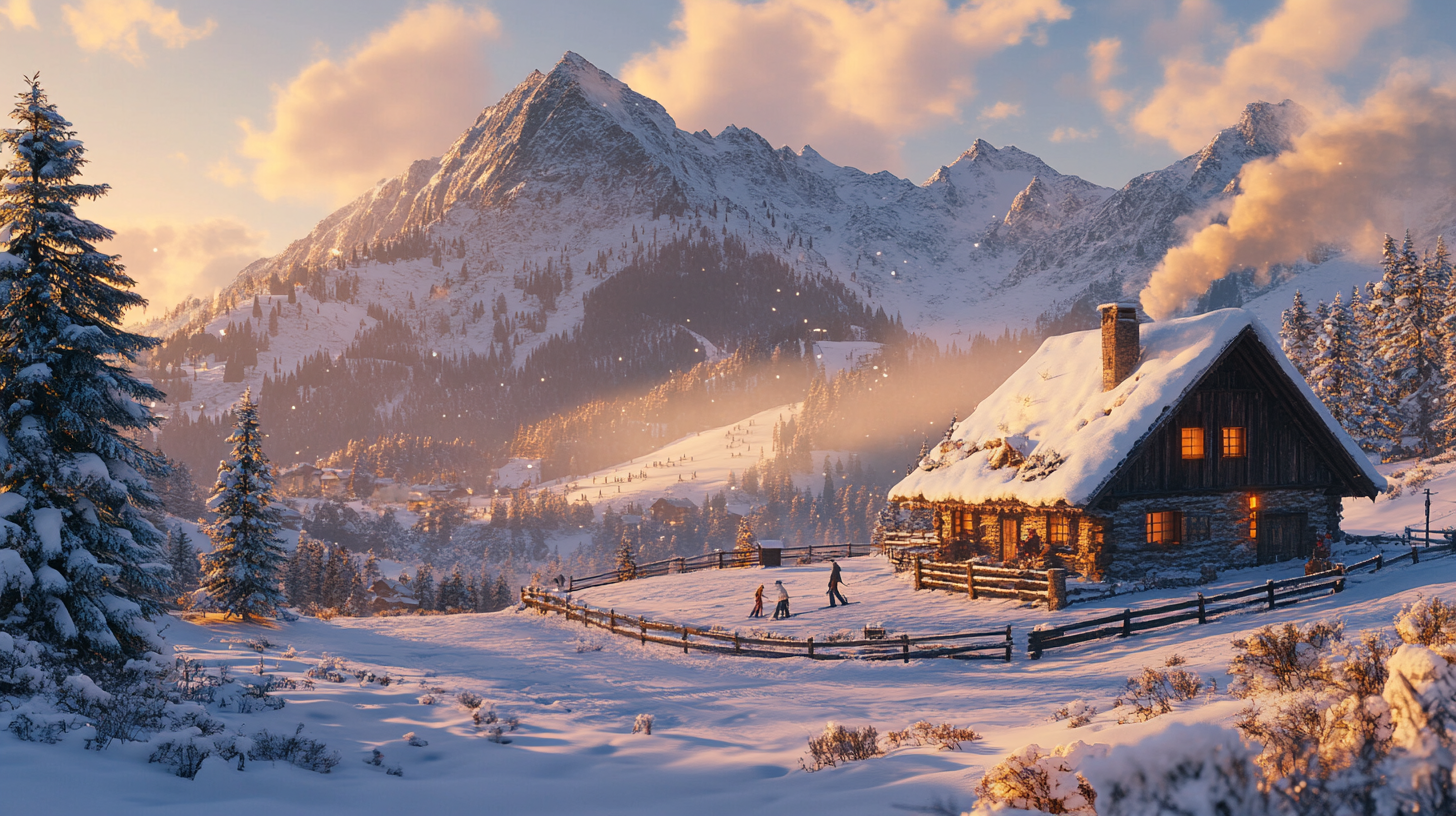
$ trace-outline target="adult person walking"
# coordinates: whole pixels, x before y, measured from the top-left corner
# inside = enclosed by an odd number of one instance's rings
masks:
[[[776,580],[775,585],[778,592],[778,599],[776,607],[772,617],[775,620],[790,617],[789,604],[789,595],[781,580]]]
[[[836,606],[836,597],[840,605],[848,605],[849,603],[844,597],[839,589],[840,584],[845,583],[842,578],[840,567],[836,560],[831,560],[832,567],[829,579],[829,588],[827,593],[829,596],[829,606],[832,608]]]
[[[759,585],[754,595],[754,606],[749,617],[763,617],[763,605],[764,585]]]

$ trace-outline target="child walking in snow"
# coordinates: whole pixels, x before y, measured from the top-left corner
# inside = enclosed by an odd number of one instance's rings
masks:
[[[754,606],[749,617],[763,617],[763,597],[765,587],[761,584],[754,593]]]

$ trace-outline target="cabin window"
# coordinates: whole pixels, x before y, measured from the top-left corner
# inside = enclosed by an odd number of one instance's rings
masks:
[[[1211,540],[1211,516],[1206,514],[1189,514],[1183,516],[1183,541],[1206,541]]]
[[[1249,539],[1257,539],[1259,499],[1257,496],[1249,496]]]
[[[1222,457],[1237,458],[1247,456],[1246,437],[1246,429],[1242,427],[1222,427]]]
[[[1070,525],[1070,517],[1063,515],[1053,515],[1048,518],[1048,541],[1054,545],[1066,545],[1071,542]]]
[[[1200,427],[1186,427],[1181,429],[1181,454],[1183,460],[1197,460],[1205,458],[1204,428]]]
[[[1147,512],[1145,522],[1147,543],[1151,544],[1168,545],[1178,543],[1181,530],[1181,513],[1174,511]]]

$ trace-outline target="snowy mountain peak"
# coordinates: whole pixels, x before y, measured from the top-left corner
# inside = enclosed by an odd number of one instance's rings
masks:
[[[1287,98],[1281,103],[1255,102],[1246,106],[1236,130],[1249,147],[1270,154],[1289,149],[1293,140],[1308,127],[1310,117],[1308,110]]]

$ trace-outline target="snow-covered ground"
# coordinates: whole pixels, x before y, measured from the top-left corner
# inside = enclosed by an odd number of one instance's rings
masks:
[[[979,776],[1008,752],[1026,743],[1133,743],[1176,722],[1230,722],[1244,704],[1221,693],[1178,705],[1174,712],[1145,723],[1118,725],[1112,703],[1126,677],[1180,653],[1188,669],[1225,685],[1231,637],[1267,623],[1341,616],[1351,630],[1388,626],[1401,605],[1421,594],[1456,595],[1456,556],[1352,577],[1347,591],[1269,613],[1251,613],[1049,652],[1038,662],[1024,658],[1025,632],[1051,614],[1010,602],[974,602],[944,592],[915,592],[878,557],[843,560],[851,607],[820,609],[825,565],[712,572],[650,579],[577,593],[581,601],[660,619],[746,627],[751,587],[783,578],[796,598],[794,619],[761,625],[787,633],[825,633],[874,621],[909,633],[1014,624],[1018,646],[1014,661],[817,662],[688,655],[525,611],[455,616],[304,620],[269,628],[172,620],[165,634],[185,653],[244,675],[258,664],[259,654],[232,640],[265,637],[276,645],[262,654],[265,672],[298,678],[327,652],[360,669],[401,679],[397,684],[316,681],[315,688],[284,691],[285,709],[244,715],[217,712],[233,728],[302,734],[327,742],[343,759],[329,776],[254,761],[241,773],[214,756],[190,782],[146,761],[150,744],[117,744],[102,752],[85,751],[77,733],[50,747],[0,737],[0,772],[7,811],[19,813],[115,813],[314,814],[319,812],[558,813],[564,811],[604,814],[885,813],[943,803],[966,809]],[[956,753],[903,747],[879,758],[809,774],[798,767],[807,739],[830,721],[898,730],[920,719],[972,727],[985,736]],[[507,745],[487,740],[454,696],[472,691],[521,724]],[[1078,698],[1099,709],[1091,724],[1075,731],[1049,719],[1053,711]],[[1072,607],[1068,619],[1189,592],[1171,590]],[[363,761],[376,747],[404,776],[394,777]],[[652,736],[631,733],[634,717],[645,712],[656,717]],[[409,731],[430,744],[411,748],[402,737]],[[59,769],[84,784],[57,784]],[[1229,574],[1229,584],[1257,577]],[[441,702],[420,704],[428,692]]]

